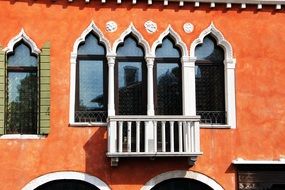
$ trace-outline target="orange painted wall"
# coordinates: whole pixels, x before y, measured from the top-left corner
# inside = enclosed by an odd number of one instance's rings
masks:
[[[103,5],[96,1],[86,4],[81,0],[69,3],[65,0],[60,0],[53,2],[49,0],[26,1],[0,0],[0,44],[5,48],[11,38],[18,34],[22,26],[26,32],[36,43],[40,48],[47,41],[51,41],[51,131],[47,139],[35,140],[8,140],[0,139],[0,190],[19,190],[30,181],[38,176],[55,171],[69,170],[85,172],[95,176],[106,182],[114,190],[139,189],[151,178],[163,172],[180,169],[200,172],[214,179],[227,190],[234,190],[236,182],[235,171],[230,162],[238,157],[256,160],[263,159],[272,160],[279,159],[279,155],[285,155],[284,131],[285,123],[285,56],[285,11],[275,11],[274,7],[266,7],[258,12],[255,7],[250,7],[245,10],[241,10],[237,7],[226,9],[222,5],[210,10],[208,4],[196,9],[190,3],[180,8],[177,3],[164,7],[160,1],[148,6],[145,2],[133,6],[130,1],[117,5],[113,0]],[[107,135],[105,127],[69,127],[68,119],[69,108],[70,68],[70,53],[75,41],[92,20],[103,32],[110,41],[114,42],[132,21],[151,45],[165,29],[170,24],[180,35],[189,48],[192,41],[213,21],[215,25],[232,45],[237,62],[236,75],[237,129],[201,129],[201,148],[204,154],[198,158],[195,166],[190,167],[185,158],[177,159],[165,159],[159,158],[152,161],[144,158],[120,159],[119,167],[110,167],[110,161],[105,154],[107,150]],[[143,25],[146,20],[152,20],[158,24],[158,31],[153,34],[148,34]],[[118,30],[114,33],[105,32],[105,23],[111,20],[117,22]],[[182,27],[185,22],[190,22],[196,27],[192,33],[186,34]]]

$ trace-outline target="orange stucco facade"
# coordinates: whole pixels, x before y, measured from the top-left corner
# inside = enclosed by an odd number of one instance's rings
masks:
[[[212,9],[207,5],[201,5],[198,9],[188,3],[181,7],[176,3],[171,3],[167,6],[163,6],[161,2],[154,2],[151,6],[144,2],[133,5],[129,1],[118,4],[114,1],[104,3],[92,1],[88,4],[80,0],[70,3],[62,0],[53,2],[48,0],[26,1],[16,1],[0,0],[0,43],[2,47],[6,47],[10,39],[19,33],[20,29],[24,28],[29,37],[34,40],[38,47],[42,47],[45,42],[49,41],[51,45],[51,82],[50,133],[45,139],[0,139],[0,178],[1,190],[19,190],[32,180],[42,175],[56,171],[79,171],[95,176],[103,181],[115,190],[139,189],[152,178],[164,172],[175,170],[189,170],[201,173],[213,179],[227,190],[236,190],[236,172],[231,162],[238,157],[250,160],[278,160],[285,152],[284,136],[285,116],[285,52],[285,15],[284,10],[277,11],[270,6],[264,7],[261,11],[252,6],[244,10],[234,6],[231,10],[219,5]],[[237,125],[236,129],[201,129],[201,150],[203,154],[199,156],[194,166],[189,166],[186,158],[157,158],[153,160],[146,158],[132,158],[120,159],[118,167],[111,167],[110,159],[106,157],[107,145],[107,127],[69,127],[70,85],[70,55],[75,41],[92,20],[97,25],[112,44],[128,26],[132,22],[137,29],[151,45],[166,28],[170,24],[190,49],[190,45],[212,21],[232,46],[234,55],[236,59],[236,111]],[[152,35],[145,30],[144,23],[149,20],[156,21],[158,28]],[[105,30],[105,23],[111,20],[118,24],[118,30],[112,33]],[[182,30],[185,22],[191,22],[194,26],[193,32],[187,34]]]

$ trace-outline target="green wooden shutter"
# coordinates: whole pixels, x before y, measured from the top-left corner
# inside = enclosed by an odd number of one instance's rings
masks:
[[[40,100],[39,113],[40,111],[39,120],[40,130],[40,134],[48,134],[50,129],[50,43],[45,43],[45,44],[42,49],[42,51],[40,55],[40,66],[39,64],[40,70],[39,74],[40,80],[40,86],[39,88],[40,92],[39,96]]]
[[[5,53],[2,49],[2,47],[0,47],[0,135],[3,134],[4,134],[4,124],[5,106]]]

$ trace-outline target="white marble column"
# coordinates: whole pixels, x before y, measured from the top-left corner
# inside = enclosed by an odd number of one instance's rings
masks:
[[[224,60],[225,72],[225,98],[226,108],[227,120],[227,124],[232,128],[236,128],[236,112],[235,93],[235,70],[236,60],[234,59],[226,59]]]
[[[182,80],[183,98],[182,96],[183,102],[183,115],[188,116],[196,116],[196,100],[195,81],[195,64],[196,58],[182,57]]]
[[[108,116],[115,116],[114,89],[114,72],[115,60],[115,56],[107,56],[108,64]],[[108,152],[111,153],[116,153],[117,151],[117,128],[115,120],[108,123]]]
[[[115,111],[114,88],[114,72],[115,60],[115,56],[107,56],[108,64],[108,116],[113,116],[115,115]]]
[[[153,116],[154,114],[154,101],[153,78],[153,73],[154,57],[148,57],[146,58],[147,66],[147,115],[149,116]]]
[[[154,102],[153,79],[153,73],[154,57],[146,57],[147,67],[147,115],[150,116],[154,116]],[[155,150],[155,143],[156,145],[155,138],[155,130],[154,125],[152,121],[149,121],[145,123],[145,152],[154,152]]]

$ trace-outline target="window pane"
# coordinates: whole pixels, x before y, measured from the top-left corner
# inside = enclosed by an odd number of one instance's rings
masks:
[[[146,109],[145,105],[146,103],[145,92],[145,88],[143,78],[143,73],[142,62],[119,62],[118,65],[118,74],[119,108],[119,115],[142,115],[146,114]]]
[[[196,63],[195,69],[196,85],[196,104],[197,114],[201,116],[201,123],[220,124],[225,124],[226,120],[225,106],[224,77],[224,66],[223,62],[224,58],[224,53],[222,48],[218,47],[214,38],[210,36],[206,36],[204,40],[203,44],[197,47],[195,51],[196,55],[198,59]]]
[[[29,47],[23,43],[21,43],[15,48],[14,53],[14,54],[8,56],[8,66],[37,66],[37,63],[38,61],[36,56],[31,55],[31,52]]]
[[[89,60],[91,61],[82,61],[82,59],[79,63],[79,101],[80,99],[79,106],[79,110],[102,110],[104,107],[104,98],[103,100],[104,94],[104,85],[103,81],[104,79],[103,74],[104,76],[103,65],[103,61]]]
[[[104,62],[103,60],[80,60],[78,64],[78,71],[77,69],[79,79],[78,82],[77,91],[78,95],[76,99],[75,122],[106,122],[107,114],[106,101],[107,97],[104,93],[104,79],[105,75]]]
[[[156,57],[160,57],[175,58],[179,58],[180,56],[179,50],[177,48],[170,38],[165,38],[162,43],[161,47],[158,47],[156,50]]]
[[[117,51],[117,55],[120,56],[142,56],[144,55],[143,50],[137,43],[137,41],[132,37],[127,37],[122,45],[123,46],[118,47]]]
[[[21,72],[22,73],[14,72],[8,72],[8,99],[7,114],[7,118],[6,133],[11,134],[19,133],[24,134],[37,134],[37,74],[33,73]]]
[[[182,102],[181,77],[181,70],[178,63],[157,63],[156,67],[157,67],[156,79],[157,81],[157,107],[156,111],[158,115],[178,115],[182,114]]]
[[[93,35],[94,34],[90,34],[86,36],[85,43],[83,43],[79,46],[78,51],[78,55],[105,55],[105,50],[104,46],[100,45],[99,42],[98,38]]]
[[[205,37],[202,44],[196,47],[195,52],[195,54],[198,60],[208,60],[219,64],[223,64],[224,56],[224,54],[223,49],[216,45],[216,42],[214,38],[210,36],[206,36],[208,37]]]

